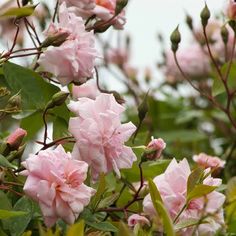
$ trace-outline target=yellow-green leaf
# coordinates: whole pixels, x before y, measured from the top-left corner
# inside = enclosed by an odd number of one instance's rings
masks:
[[[84,220],[82,220],[77,223],[73,225],[68,228],[66,236],[84,236]]]
[[[1,18],[4,17],[19,17],[17,18],[29,16],[33,14],[34,10],[37,5],[29,5],[31,6],[27,5],[29,6],[19,7],[21,8],[17,7],[14,7],[9,9],[0,16]]]

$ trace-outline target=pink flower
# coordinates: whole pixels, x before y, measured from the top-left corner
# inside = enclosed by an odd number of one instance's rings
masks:
[[[128,219],[128,225],[131,227],[133,227],[137,224],[144,225],[146,225],[150,226],[150,224],[149,220],[145,217],[138,214],[135,214],[131,215]]]
[[[50,227],[54,225],[59,217],[69,224],[73,224],[76,219],[83,210],[84,206],[87,206],[92,195],[94,194],[95,190],[83,184],[83,183],[86,178],[88,166],[85,162],[72,159],[70,154],[65,152],[62,146],[58,146],[55,150],[48,150],[42,151],[37,155],[31,154],[29,158],[21,164],[27,169],[21,173],[27,176],[27,179],[24,186],[25,193],[34,200],[39,203],[44,219],[46,226]]]
[[[19,128],[17,128],[14,132],[9,135],[7,139],[7,143],[10,147],[13,150],[17,150],[20,146],[24,138],[27,134],[27,131],[23,129]]]
[[[72,90],[72,92],[73,98],[77,99],[80,98],[85,97],[89,98],[94,99],[100,94],[100,91],[98,89],[95,81],[91,79],[85,83],[79,86],[77,86],[73,85]]]
[[[92,32],[86,32],[84,24],[82,18],[78,17],[73,13],[69,13],[67,9],[63,3],[60,7],[59,17],[60,21],[58,24],[51,23],[48,30],[44,33],[48,36],[57,35],[61,33],[68,33],[68,38],[61,46],[57,47],[50,46],[42,55],[39,62],[44,69],[56,76],[59,81],[63,86],[73,81],[83,83],[87,80],[87,77],[91,77],[93,74],[94,63],[97,56],[97,52],[94,46],[94,36]]]
[[[197,79],[208,75],[210,71],[210,62],[208,56],[204,54],[201,47],[197,45],[193,45],[190,47],[182,49],[180,48],[177,52],[177,58],[181,67],[185,74],[192,78],[193,79]],[[167,52],[166,65],[165,73],[169,82],[183,81],[183,78],[175,62],[172,51],[168,51],[170,52]]]
[[[91,172],[93,180],[97,179],[100,173],[107,173],[114,170],[119,177],[120,173],[119,169],[126,168],[131,168],[133,163],[137,158],[130,147],[124,146],[124,142],[126,142],[135,130],[137,128],[130,122],[125,124],[121,124],[120,119],[120,114],[124,111],[124,107],[117,103],[113,95],[101,93],[95,100],[87,98],[82,98],[75,102],[71,102],[68,107],[73,112],[78,116],[70,119],[69,126],[69,130],[77,141],[74,147],[72,154],[73,158],[85,161],[91,168]]]
[[[235,0],[228,0],[227,10],[226,11],[226,15],[227,15],[229,19],[235,20],[236,18],[236,4]]]
[[[160,138],[156,139],[152,138],[151,142],[147,145],[147,150],[150,151],[151,151],[151,153],[146,155],[147,158],[151,160],[159,159],[163,150],[166,148],[166,144],[163,139]]]
[[[105,56],[106,61],[109,63],[111,63],[121,66],[127,63],[129,58],[129,54],[128,54],[127,50],[119,48],[112,48],[114,49],[109,49]]]
[[[175,218],[186,203],[187,181],[190,174],[191,173],[189,165],[186,159],[183,160],[178,163],[174,158],[169,165],[164,173],[154,178],[154,182],[156,185],[160,193],[165,206],[169,213],[173,221]],[[202,216],[202,214],[206,215],[211,212],[212,216],[207,217],[209,223],[202,224],[198,227],[197,231],[197,235],[203,235],[202,232],[212,235],[219,229],[224,222],[223,211],[222,206],[225,200],[225,196],[217,191],[213,191],[204,198],[202,197],[191,201],[187,208],[183,212],[179,217],[178,222],[191,219],[200,219]],[[144,199],[143,204],[144,208],[144,212],[152,217],[156,217],[156,212],[153,206],[150,195],[149,193]],[[221,179],[213,178],[209,176],[203,181],[203,184],[215,186],[219,186],[221,183]],[[181,235],[191,235],[193,227],[189,227],[191,228],[181,230]]]
[[[75,7],[85,10],[90,10],[94,9],[94,8],[96,4],[95,5],[95,0],[60,0],[61,3],[64,2],[66,3],[68,7]]]
[[[194,154],[193,159],[198,165],[203,167],[204,168],[224,168],[225,162],[226,161],[224,161],[219,158],[214,156],[210,156],[204,153],[200,153],[199,155],[195,155]]]

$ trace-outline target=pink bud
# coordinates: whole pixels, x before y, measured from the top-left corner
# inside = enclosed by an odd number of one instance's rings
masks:
[[[146,225],[150,226],[150,224],[149,220],[145,217],[138,214],[135,214],[131,215],[128,219],[128,225],[131,227],[133,227],[137,224],[144,225]]]
[[[229,3],[228,4],[226,13],[229,19],[235,20],[236,18],[236,2],[233,0],[229,0]]]
[[[204,153],[199,153],[201,154],[195,155],[193,156],[193,160],[200,166],[204,168],[215,168],[213,169],[220,168],[224,168],[225,164],[225,161],[220,159],[219,157],[213,156],[208,155]]]
[[[21,144],[23,140],[23,139],[27,134],[26,130],[19,128],[17,128],[13,133],[8,136],[7,140],[7,144],[9,145],[12,150],[17,150]]]
[[[163,150],[165,149],[166,145],[166,144],[163,139],[159,138],[158,139],[154,139],[152,138],[151,142],[147,145],[147,149],[148,153],[149,151],[151,152],[147,154],[146,157],[151,160],[159,159]]]

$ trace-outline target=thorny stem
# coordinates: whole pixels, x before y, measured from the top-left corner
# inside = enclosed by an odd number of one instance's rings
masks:
[[[57,0],[54,10],[54,12],[53,16],[52,21],[55,22],[58,9],[59,4],[59,0]]]

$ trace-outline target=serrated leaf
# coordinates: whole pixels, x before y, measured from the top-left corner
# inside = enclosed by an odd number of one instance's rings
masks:
[[[212,186],[201,184],[197,185],[196,185],[192,191],[187,195],[187,201],[188,203],[193,200],[204,196],[210,193],[216,189],[218,187],[216,186]]]
[[[117,228],[110,223],[108,222],[97,222],[99,223],[93,222],[87,222],[85,223],[95,229],[106,232],[117,232],[118,230]]]
[[[9,168],[13,169],[17,167],[15,166],[8,161],[5,157],[0,154],[0,166],[3,167]]]
[[[101,200],[98,205],[98,208],[102,208],[107,207],[113,204],[117,199],[120,195],[120,193],[113,193],[113,194]]]
[[[196,169],[192,171],[188,178],[187,183],[187,194],[188,194],[194,189],[195,185],[199,184],[199,182],[204,173],[204,170],[201,168],[196,168]]]
[[[85,223],[84,225],[84,220],[82,220],[77,223],[70,226],[67,231],[66,236],[84,236],[84,229]]]
[[[26,5],[28,6],[19,7],[21,8],[17,7],[13,7],[8,9],[7,11],[0,15],[1,18],[6,17],[16,17],[20,18],[21,17],[26,17],[32,15],[37,5]]]

